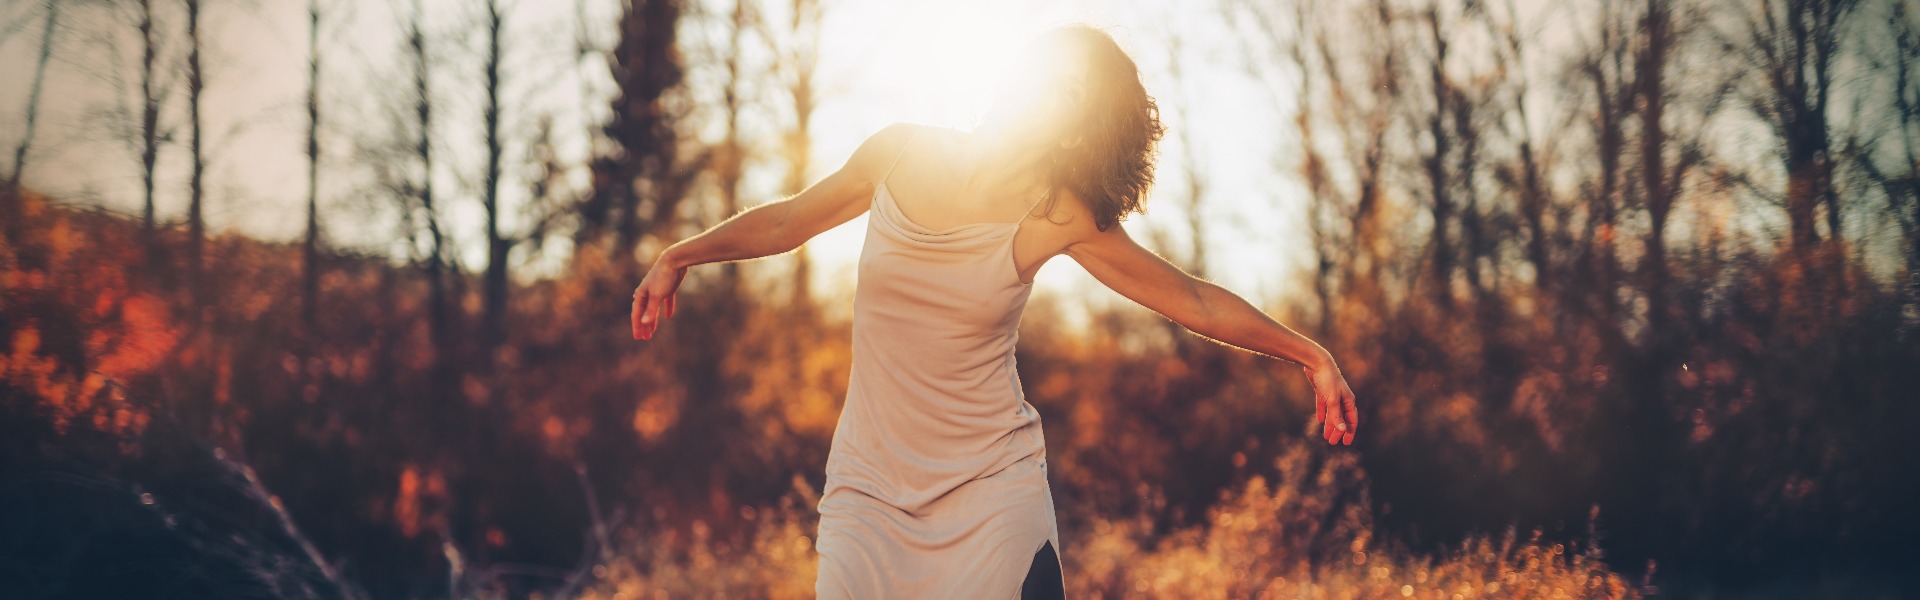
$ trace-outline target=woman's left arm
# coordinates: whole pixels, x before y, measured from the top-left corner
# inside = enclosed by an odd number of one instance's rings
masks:
[[[634,292],[631,316],[632,337],[636,340],[650,340],[661,320],[674,314],[678,288],[690,267],[704,264],[752,259],[792,251],[822,232],[846,222],[867,211],[877,184],[912,133],[911,125],[894,124],[870,136],[840,168],[794,196],[749,208],[691,237],[672,244],[662,252]]]
[[[1223,343],[1303,365],[1316,394],[1316,421],[1323,423],[1323,437],[1330,443],[1351,445],[1358,419],[1354,396],[1330,353],[1314,341],[1271,318],[1243,298],[1215,284],[1192,276],[1134,241],[1119,225],[1101,233],[1089,227],[1063,251],[1106,286],[1200,335]]]

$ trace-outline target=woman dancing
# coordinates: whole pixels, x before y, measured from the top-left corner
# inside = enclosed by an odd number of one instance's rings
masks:
[[[662,252],[633,295],[632,326],[635,339],[648,339],[675,308],[676,291],[690,266],[788,253],[820,233],[870,211],[853,306],[853,352],[849,388],[831,445],[819,510],[817,596],[827,598],[1057,598],[1063,596],[1058,526],[1049,485],[1041,417],[1024,396],[1014,360],[1017,330],[1036,272],[1052,257],[1066,255],[1106,286],[1205,337],[1302,366],[1314,390],[1322,437],[1330,443],[1352,445],[1358,418],[1353,394],[1329,352],[1221,287],[1189,275],[1131,239],[1118,222],[1141,208],[1153,177],[1155,145],[1165,131],[1134,63],[1106,32],[1081,25],[1047,31],[1028,45],[1017,73],[1006,81],[985,119],[971,132],[908,124],[889,125],[866,140],[842,167],[793,197],[753,207]]]

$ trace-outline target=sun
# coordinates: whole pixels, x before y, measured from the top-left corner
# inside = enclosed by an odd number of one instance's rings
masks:
[[[818,131],[815,145],[824,156],[844,157],[874,131],[889,123],[908,122],[971,130],[987,112],[1003,77],[1014,68],[1026,43],[1052,27],[1078,22],[1101,22],[1087,0],[1029,1],[995,0],[848,0],[833,12],[821,53],[828,97],[823,114],[843,127]],[[865,216],[809,240],[803,251],[816,261],[810,286],[819,294],[848,293],[863,243]],[[1061,285],[1062,269],[1042,269],[1035,282],[1041,286]]]
[[[988,109],[1003,75],[1012,68],[1026,42],[1047,29],[1073,20],[1067,3],[1042,3],[1001,0],[980,0],[971,2],[924,2],[910,4],[898,17],[876,25],[887,33],[873,47],[876,54],[861,75],[863,88],[878,91],[916,121],[969,130]]]

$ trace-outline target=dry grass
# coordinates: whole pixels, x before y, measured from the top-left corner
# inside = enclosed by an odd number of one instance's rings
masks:
[[[1638,598],[1636,587],[1604,565],[1592,541],[1575,546],[1542,540],[1539,531],[1523,539],[1510,529],[1501,536],[1476,535],[1436,556],[1412,552],[1376,541],[1372,514],[1365,499],[1365,475],[1351,455],[1317,457],[1307,441],[1290,442],[1274,462],[1272,476],[1253,475],[1215,504],[1201,523],[1157,533],[1150,509],[1124,519],[1096,517],[1085,531],[1067,531],[1062,552],[1070,594],[1083,598]],[[607,600],[682,597],[811,598],[816,557],[810,544],[815,520],[810,507],[795,493],[774,509],[751,512],[758,524],[743,544],[714,540],[706,523],[692,523],[690,537],[675,531],[661,537],[633,541],[611,561],[593,569],[594,581],[582,597]]]

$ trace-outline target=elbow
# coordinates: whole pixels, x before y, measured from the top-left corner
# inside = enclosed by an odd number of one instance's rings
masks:
[[[789,225],[781,227],[773,238],[776,244],[774,254],[782,254],[794,251],[803,245],[811,236],[802,230],[802,228]]]
[[[1215,339],[1222,339],[1222,324],[1216,307],[1209,297],[1207,283],[1191,278],[1188,282],[1190,297],[1188,303],[1187,317],[1179,322],[1190,331],[1203,336]]]
[[[1187,326],[1188,331],[1203,337],[1236,346],[1244,337],[1243,332],[1231,324],[1215,318],[1202,318]]]
[[[781,207],[765,238],[772,246],[770,254],[781,254],[793,251],[803,244],[808,237],[800,230],[804,229],[796,220],[792,208],[788,203],[783,202]]]

